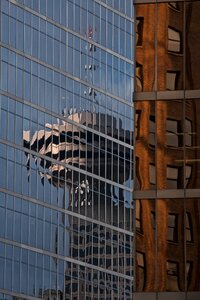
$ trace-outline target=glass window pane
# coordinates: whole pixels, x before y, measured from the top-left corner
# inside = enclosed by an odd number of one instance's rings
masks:
[[[152,222],[152,213],[156,214],[155,200],[137,200],[138,203],[136,207],[136,219],[138,215],[141,218],[137,219],[140,223],[140,230],[136,231],[136,292],[145,291],[154,291],[156,288],[156,281],[155,272],[156,262],[155,233],[155,228]]]
[[[184,199],[176,199],[168,199],[156,200],[157,213],[157,217],[156,221],[158,225],[157,228],[157,249],[158,253],[157,258],[157,269],[158,279],[157,283],[158,287],[158,291],[166,291],[170,292],[181,291],[185,291],[185,266],[184,243],[184,237],[182,233],[184,229],[184,216],[185,218]]]
[[[199,25],[200,6],[200,2],[198,1],[192,1],[191,3],[187,2],[186,3],[186,10],[185,14],[186,18],[186,39],[187,40],[186,47],[186,62],[187,60],[186,67],[186,89],[200,89],[200,71],[198,67],[200,63],[200,58],[197,54],[200,50],[200,31],[198,30],[197,29]]]

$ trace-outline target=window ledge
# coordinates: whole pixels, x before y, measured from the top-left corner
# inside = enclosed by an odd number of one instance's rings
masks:
[[[178,56],[179,57],[183,57],[184,56],[183,53],[179,52],[175,52],[175,51],[168,50],[168,53],[172,55]]]
[[[167,240],[168,243],[172,245],[177,245],[178,247],[179,243],[178,241]]]

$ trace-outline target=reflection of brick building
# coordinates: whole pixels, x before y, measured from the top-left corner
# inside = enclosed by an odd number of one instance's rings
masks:
[[[136,163],[136,190],[135,194],[136,204],[136,254],[137,258],[136,277],[136,283],[137,291],[200,291],[199,272],[199,264],[200,239],[198,234],[200,227],[200,205],[199,201],[200,193],[200,168],[199,164],[200,156],[200,134],[199,130],[200,100],[200,72],[198,61],[200,56],[200,23],[199,19],[200,11],[200,1],[159,3],[155,4],[141,4],[142,1],[136,1],[136,19],[137,23],[136,34],[136,91],[135,96],[136,118],[136,151],[135,155]]]

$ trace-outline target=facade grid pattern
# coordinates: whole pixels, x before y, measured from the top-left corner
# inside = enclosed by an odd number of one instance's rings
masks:
[[[136,247],[136,288],[135,299],[172,299],[188,300],[199,299],[200,292],[199,275],[199,252],[200,188],[199,158],[200,140],[199,122],[200,104],[200,77],[199,66],[200,58],[199,54],[200,46],[199,40],[200,24],[199,20],[200,6],[200,1],[139,1],[135,0],[135,59],[136,63],[135,76],[135,183],[134,199],[136,203],[135,243]]]
[[[0,41],[0,69],[1,75],[0,98],[0,167],[1,171],[0,190],[0,299],[21,299],[74,299],[132,299],[134,283],[133,240],[133,146],[134,116],[132,99],[133,89],[133,8],[132,1],[52,0],[33,1],[29,0],[1,0],[0,5],[0,20],[1,24]]]

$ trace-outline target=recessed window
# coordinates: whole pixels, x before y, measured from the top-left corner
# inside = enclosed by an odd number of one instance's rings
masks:
[[[191,215],[189,212],[186,212],[186,227],[185,225],[186,229],[185,228],[186,232],[186,241],[188,242],[192,242],[193,240],[192,224],[192,220]]]
[[[166,90],[176,90],[177,88],[179,75],[179,71],[167,71],[166,76]]]
[[[178,280],[178,263],[169,261],[167,261],[167,291],[179,291]]]
[[[143,29],[144,19],[143,17],[140,17],[136,18],[136,46],[141,46],[143,42]]]
[[[135,73],[136,77],[136,92],[141,92],[143,89],[142,74],[142,65],[141,65],[137,63],[136,66],[136,75]]]
[[[180,32],[173,28],[169,27],[168,28],[168,50],[173,52],[180,53],[181,51],[181,36]]]
[[[155,116],[150,115],[149,122],[149,145],[154,146],[155,146],[155,133],[156,127],[155,120]]]
[[[177,214],[168,214],[168,224],[167,239],[168,241],[177,242],[178,240],[178,218]]]

